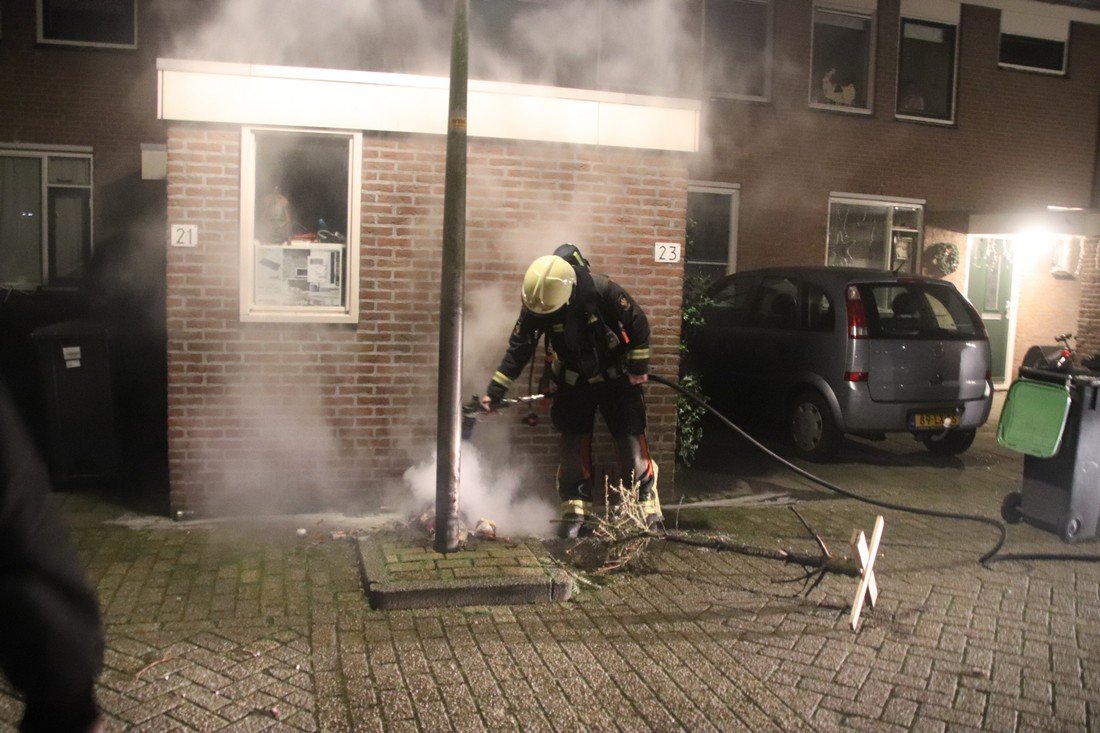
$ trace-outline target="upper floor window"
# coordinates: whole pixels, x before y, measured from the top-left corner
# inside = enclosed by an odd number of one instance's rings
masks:
[[[700,70],[700,8],[703,0],[679,0],[675,2],[640,0],[470,0],[470,73],[473,78],[636,93],[686,96],[698,94]]]
[[[957,23],[947,23],[915,18],[902,17],[900,23],[899,57],[897,83],[896,115],[900,118],[954,122],[957,40]]]
[[[772,64],[772,5],[770,1],[752,0],[706,0],[703,33],[705,90],[711,97],[728,97],[759,100],[770,99]]]
[[[900,199],[878,199],[850,194],[832,194],[829,203],[827,254],[826,263],[831,266],[867,267],[915,273],[921,250],[923,223],[923,201]]]
[[[38,43],[123,48],[137,48],[137,27],[136,0],[37,0],[37,39]]]
[[[92,254],[92,155],[82,151],[19,150],[0,150],[0,286],[21,289],[31,289],[41,286],[73,286],[81,284]]]
[[[247,321],[299,321],[355,323],[358,317],[359,194],[361,182],[361,134],[353,133],[246,128],[242,132],[241,271],[241,319]]]
[[[1066,61],[1068,52],[1069,20],[1007,11],[1001,11],[1000,44],[998,62],[999,67],[1062,75],[1066,73]]]
[[[875,5],[873,0],[832,4],[823,1],[813,7],[811,68],[809,96],[811,106],[815,107],[867,113],[871,112],[874,48],[874,13]],[[866,6],[866,10],[857,9]]]
[[[471,78],[571,87],[590,88],[596,84],[597,53],[599,38],[599,3],[567,3],[562,0],[471,0],[469,16],[470,51],[469,60]],[[561,43],[559,34],[546,31],[567,24],[573,31],[570,43]]]

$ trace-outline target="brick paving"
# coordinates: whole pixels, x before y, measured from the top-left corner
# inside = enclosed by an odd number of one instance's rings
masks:
[[[781,494],[797,501],[798,510],[836,552],[846,552],[853,527],[869,532],[877,512],[886,516],[886,530],[877,568],[881,599],[855,635],[846,626],[854,579],[832,576],[806,597],[795,570],[773,561],[670,544],[653,545],[640,569],[583,583],[565,603],[376,611],[364,597],[354,540],[333,538],[327,525],[298,538],[294,522],[124,525],[113,523],[128,507],[88,492],[56,496],[101,598],[109,647],[98,690],[110,731],[717,731],[816,730],[821,731],[1100,730],[1100,564],[1085,562],[1006,562],[984,569],[975,561],[998,537],[991,526],[884,511],[826,493],[756,457],[731,439],[717,438],[697,470],[684,472],[676,492],[665,488],[666,509],[684,492],[688,499]],[[910,438],[848,443],[841,461],[813,468],[830,480],[880,499],[997,517],[1003,494],[1018,487],[1023,461],[994,445],[991,426],[961,459],[935,459]],[[680,528],[727,532],[742,543],[812,552],[816,544],[782,501],[678,511]],[[1098,553],[1100,542],[1065,545],[1052,534],[1024,524],[1010,526],[1005,551]],[[22,706],[8,688],[0,686],[0,729],[14,729]]]

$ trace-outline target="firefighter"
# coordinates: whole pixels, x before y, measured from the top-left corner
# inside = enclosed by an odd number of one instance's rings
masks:
[[[522,286],[522,306],[500,366],[491,379],[481,402],[490,411],[503,400],[512,384],[535,353],[540,338],[547,337],[552,398],[551,418],[561,436],[556,488],[562,503],[559,536],[573,538],[590,534],[593,514],[594,481],[591,452],[595,413],[600,412],[614,440],[620,469],[627,472],[636,487],[649,526],[659,525],[663,519],[657,490],[658,466],[650,457],[645,436],[646,409],[641,385],[647,381],[650,331],[645,313],[622,287],[604,275],[591,273],[586,260],[574,245],[564,244],[551,255],[539,257],[527,269]]]
[[[0,383],[0,620],[0,669],[26,701],[20,731],[71,733],[103,730],[94,688],[95,680],[103,665],[104,637],[98,603],[65,530],[50,501],[51,486],[46,466],[42,463],[8,393]]]

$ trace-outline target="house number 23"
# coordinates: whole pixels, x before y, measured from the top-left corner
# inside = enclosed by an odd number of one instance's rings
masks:
[[[681,251],[682,247],[680,243],[656,242],[654,248],[654,257],[656,262],[661,263],[678,263],[681,259]]]

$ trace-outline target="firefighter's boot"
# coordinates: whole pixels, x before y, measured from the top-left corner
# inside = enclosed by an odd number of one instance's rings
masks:
[[[655,460],[650,459],[648,476],[644,476],[638,483],[638,498],[648,529],[663,529],[663,516],[658,491],[658,466]]]
[[[560,460],[556,478],[558,495],[561,500],[561,521],[558,527],[558,537],[568,539],[591,536],[595,518],[593,507],[594,482],[592,477],[591,460],[591,434],[582,434],[562,434],[560,446]]]
[[[558,530],[558,537],[564,539],[574,539],[586,537],[592,535],[593,509],[592,502],[579,499],[572,499],[561,502],[562,512]]]

